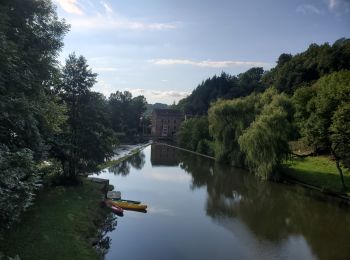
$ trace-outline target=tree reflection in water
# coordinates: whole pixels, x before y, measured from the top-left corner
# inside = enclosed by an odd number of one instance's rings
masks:
[[[112,240],[107,234],[108,234],[114,230],[116,230],[115,229],[117,225],[117,217],[112,213],[111,213],[107,215],[107,216],[104,220],[99,229],[95,244],[94,242],[94,245],[98,252],[103,256],[107,253],[110,247]]]
[[[281,244],[291,237],[296,236],[302,236],[309,244],[314,254],[320,259],[343,259],[344,255],[350,256],[350,243],[348,243],[350,236],[350,211],[327,201],[327,197],[300,187],[261,181],[246,171],[218,164],[213,161],[183,152],[179,152],[180,167],[192,176],[191,189],[206,187],[207,193],[206,211],[208,216],[233,233],[237,232],[237,220],[244,224],[260,241],[267,241],[277,244]],[[316,194],[318,198],[325,198],[321,201],[316,199]]]
[[[141,151],[137,153],[128,158],[128,159],[121,162],[108,168],[108,171],[113,173],[115,175],[127,176],[130,172],[130,166],[137,169],[142,169],[145,163],[145,155],[143,151]]]

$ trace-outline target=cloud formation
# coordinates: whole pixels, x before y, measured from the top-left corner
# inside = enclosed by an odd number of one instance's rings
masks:
[[[310,14],[315,14],[319,15],[323,13],[322,11],[313,5],[307,4],[302,4],[304,5],[299,5],[296,10],[299,13],[301,13],[305,15]]]
[[[149,60],[149,63],[150,62],[157,65],[190,65],[200,67],[221,68],[236,66],[247,66],[247,67],[251,66],[266,67],[271,65],[268,63],[256,61],[239,61],[231,60],[217,61],[207,60],[201,61],[197,61],[186,59],[158,59],[154,60]]]
[[[329,10],[333,11],[336,10],[341,11],[343,13],[349,13],[350,11],[350,0],[328,0],[328,6]]]
[[[175,29],[178,25],[175,23],[164,23],[137,21],[117,15],[109,4],[105,1],[101,0],[99,3],[99,8],[95,9],[101,11],[93,11],[93,14],[89,15],[83,12],[81,4],[76,0],[54,0],[66,13],[74,15],[66,17],[66,20],[71,24],[73,29],[75,28],[79,30],[114,30],[118,29],[137,30],[146,30],[153,31]]]
[[[152,31],[161,30],[175,29],[177,26],[173,23],[149,23],[136,21],[132,21],[127,19],[119,18],[113,15],[107,16],[99,14],[95,14],[97,15],[87,17],[83,17],[68,19],[69,23],[74,27],[80,29],[84,29],[107,30],[117,29],[140,30],[148,30]]]
[[[120,69],[113,67],[93,67],[92,71],[93,69],[93,71],[102,72],[112,72],[117,71]]]
[[[84,13],[80,7],[79,6],[77,0],[55,0],[55,1],[62,9],[68,13],[79,15],[83,15]]]
[[[174,101],[178,101],[183,98],[187,97],[190,93],[185,91],[165,90],[166,91],[156,90],[143,89],[141,88],[131,89],[127,88],[129,89],[124,89],[132,93],[133,97],[134,96],[142,95],[145,96],[148,102],[152,103],[157,102],[161,102],[170,104]]]

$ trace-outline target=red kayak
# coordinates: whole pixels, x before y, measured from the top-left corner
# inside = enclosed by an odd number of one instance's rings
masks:
[[[123,214],[123,209],[117,205],[113,205],[111,202],[111,200],[106,200],[104,201],[107,207],[111,208],[112,211],[116,214]]]
[[[114,205],[112,206],[111,207],[112,211],[117,214],[122,214],[123,213],[123,209],[121,207]]]

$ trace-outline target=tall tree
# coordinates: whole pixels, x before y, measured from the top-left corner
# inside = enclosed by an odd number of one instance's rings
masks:
[[[296,120],[301,122],[299,125],[302,136],[307,140],[308,144],[312,146],[319,151],[331,152],[335,159],[343,187],[345,187],[341,167],[338,166],[340,162],[348,162],[349,158],[349,146],[347,143],[349,139],[349,132],[343,128],[349,125],[349,119],[346,114],[348,110],[348,105],[350,102],[350,71],[341,71],[330,74],[319,79],[312,87],[307,89],[303,88],[297,90],[294,95],[293,99],[296,104]]]
[[[57,101],[52,95],[51,90],[53,83],[53,77],[57,72],[57,55],[63,45],[63,37],[68,30],[68,26],[62,21],[58,19],[51,1],[41,0],[13,1],[0,1],[0,169],[0,218],[1,228],[16,220],[20,212],[29,206],[34,196],[34,190],[38,187],[36,182],[39,174],[37,167],[40,161],[46,158],[49,147],[46,143],[47,138],[56,130],[62,119],[60,109],[55,111],[54,107],[59,108]]]
[[[115,133],[109,127],[107,102],[101,94],[89,91],[96,81],[97,74],[93,73],[88,67],[86,59],[82,56],[77,57],[73,52],[68,58],[62,72],[62,82],[57,89],[57,91],[66,105],[68,110],[68,119],[63,131],[56,137],[56,145],[53,150],[57,157],[61,160],[65,176],[71,180],[75,181],[77,174],[81,172],[96,170],[99,163],[103,162],[106,157],[110,157],[113,152],[113,148],[116,143]]]

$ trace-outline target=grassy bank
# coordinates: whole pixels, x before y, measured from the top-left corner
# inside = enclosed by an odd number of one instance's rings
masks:
[[[342,192],[342,188],[339,174],[335,165],[335,162],[328,157],[324,156],[310,157],[301,158],[297,158],[293,159],[293,161],[289,163],[289,169],[286,170],[286,176],[295,180],[309,184],[327,190],[334,192]],[[345,192],[350,196],[350,171],[343,168],[344,178],[347,188]]]
[[[99,205],[103,195],[102,191],[103,185],[84,180],[82,185],[74,187],[66,187],[58,186],[48,190],[41,191],[31,208],[23,214],[22,221],[11,229],[0,243],[0,252],[2,252],[7,256],[13,257],[17,255],[22,259],[97,259],[101,258],[97,251],[92,247],[91,242],[92,238],[96,236],[98,226],[105,218],[109,211]]]

